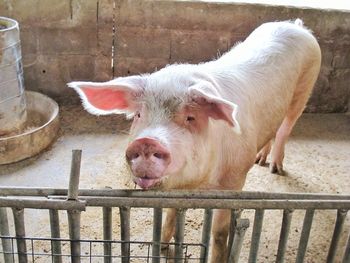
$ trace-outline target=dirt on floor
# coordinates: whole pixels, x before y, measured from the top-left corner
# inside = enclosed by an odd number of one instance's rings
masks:
[[[61,122],[61,129],[56,141],[46,151],[35,157],[13,164],[0,166],[0,186],[19,186],[67,188],[70,169],[71,149],[83,149],[80,188],[133,188],[124,160],[124,152],[127,141],[129,123],[119,116],[99,117],[90,115],[77,106],[64,106],[60,108]],[[255,165],[249,172],[244,190],[274,192],[298,192],[317,193],[350,194],[350,116],[345,114],[304,114],[297,124],[286,148],[284,168],[287,173],[284,177],[269,173],[268,168]],[[305,260],[309,263],[325,262],[334,226],[336,211],[316,211]],[[274,262],[277,251],[282,211],[265,211],[258,262]],[[131,239],[135,241],[151,241],[152,233],[152,209],[131,209]],[[27,236],[50,237],[49,212],[29,209],[25,212]],[[88,208],[82,215],[81,237],[88,239],[102,239],[102,208]],[[203,211],[191,209],[186,214],[185,242],[196,243],[200,242]],[[294,211],[285,262],[294,262],[305,211]],[[241,262],[247,262],[254,212],[246,209],[241,216],[250,220],[250,226],[246,234],[241,254]],[[350,221],[348,216],[340,241],[336,262],[340,262],[349,233]],[[117,240],[120,235],[119,209],[113,209],[113,238]],[[61,237],[68,238],[67,216],[64,212],[60,212],[61,225]],[[147,256],[147,245],[137,243],[131,247],[131,255],[142,253]],[[43,241],[38,241],[33,247],[48,251],[50,246]],[[192,253],[194,257],[200,249],[194,245]],[[102,247],[94,243],[94,248],[101,253]],[[13,233],[12,216],[9,212],[11,232]],[[144,258],[131,262],[148,262]],[[63,249],[68,251],[69,244],[63,244]],[[103,258],[95,258],[95,262],[101,262]]]

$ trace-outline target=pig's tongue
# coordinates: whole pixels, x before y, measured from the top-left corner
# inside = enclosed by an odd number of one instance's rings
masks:
[[[159,182],[159,179],[157,178],[153,179],[147,178],[136,178],[135,181],[136,184],[138,185],[143,189],[147,189],[153,186],[158,182]]]

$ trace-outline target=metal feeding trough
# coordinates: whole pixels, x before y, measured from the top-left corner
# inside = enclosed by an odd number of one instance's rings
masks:
[[[53,100],[45,95],[35,92],[27,91],[25,92],[26,98],[27,119],[21,132],[16,134],[11,134],[4,136],[0,136],[0,164],[6,164],[22,160],[37,154],[50,145],[50,144],[56,136],[59,128],[59,120],[58,116],[59,110],[58,104]]]
[[[0,16],[0,164],[6,164],[18,161],[32,156],[38,153],[48,146],[56,136],[59,127],[58,116],[58,106],[56,102],[44,95],[34,92],[25,92],[24,86],[22,60],[18,22],[12,19]]]
[[[4,17],[0,17],[0,136],[8,134],[12,132],[21,130],[26,120],[26,105],[24,92],[22,59],[20,42],[19,27],[17,21]]]

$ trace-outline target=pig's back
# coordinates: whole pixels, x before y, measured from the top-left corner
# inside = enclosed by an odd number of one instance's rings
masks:
[[[272,138],[283,119],[289,106],[298,80],[305,67],[306,67],[314,60],[320,61],[320,52],[317,42],[310,32],[302,27],[288,22],[279,22],[275,23],[266,23],[256,29],[252,33],[243,43],[239,44],[219,59],[205,66],[211,73],[218,84],[219,93],[225,98],[239,105],[238,118],[243,128],[249,129],[251,134],[260,134],[257,143],[259,148],[268,140]]]

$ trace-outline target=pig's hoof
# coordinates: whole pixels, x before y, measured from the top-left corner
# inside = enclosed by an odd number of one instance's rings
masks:
[[[259,153],[258,153],[256,157],[255,163],[259,165],[260,166],[266,166],[267,155],[266,155]]]
[[[174,248],[173,248],[168,244],[162,244],[161,247],[161,254],[165,257],[166,261],[167,262],[172,263],[174,262],[170,259],[174,258],[175,254]]]
[[[168,250],[170,247],[169,243],[165,242],[167,243],[163,243],[162,241],[161,246],[161,250],[164,251]]]
[[[282,164],[278,164],[274,162],[271,162],[270,167],[270,172],[274,174],[283,175],[285,175]]]

